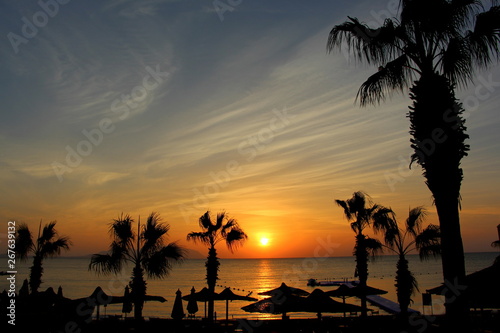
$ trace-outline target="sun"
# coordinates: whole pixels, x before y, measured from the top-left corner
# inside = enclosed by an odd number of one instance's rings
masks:
[[[260,238],[260,245],[263,246],[267,246],[269,243],[269,239],[265,237],[261,237],[263,238]]]

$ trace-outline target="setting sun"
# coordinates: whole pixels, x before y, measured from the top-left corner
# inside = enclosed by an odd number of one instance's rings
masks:
[[[264,237],[263,236],[260,240],[260,245],[263,246],[267,246],[269,243],[269,239]]]

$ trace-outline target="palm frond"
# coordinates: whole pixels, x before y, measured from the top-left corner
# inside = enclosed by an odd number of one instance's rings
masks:
[[[30,252],[34,252],[34,244],[31,232],[26,224],[22,223],[17,227],[17,232],[15,244],[15,250],[18,257],[22,260],[26,260],[28,257]]]
[[[128,248],[124,246],[122,245],[124,244],[114,241],[112,241],[110,245],[110,249],[109,254],[116,260],[124,261],[127,260],[132,259],[132,257],[129,251],[132,251],[132,248]]]
[[[500,248],[500,240],[498,240],[491,243],[492,248],[493,247],[497,247]]]
[[[342,24],[336,26],[330,31],[327,44],[327,51],[331,53],[337,47],[340,51],[345,45],[348,52],[353,54],[356,59],[360,61],[365,61],[369,64],[383,64],[396,55],[398,48],[398,43],[396,30],[397,26],[392,20],[386,19],[383,25],[377,29],[373,29],[362,23],[356,18],[349,17],[349,21],[347,21]]]
[[[94,254],[91,258],[89,265],[89,270],[95,271],[97,274],[101,274],[106,275],[112,273],[117,274],[121,272],[122,266],[122,261],[108,254],[102,255],[104,254]]]
[[[381,242],[377,239],[372,238],[367,236],[363,242],[363,244],[366,249],[373,259],[374,258],[379,254],[383,252],[383,246]]]
[[[349,209],[354,212],[363,212],[365,209],[367,205],[371,205],[372,203],[371,197],[367,194],[361,191],[356,191],[358,192],[354,192],[352,198],[348,199],[348,201]]]
[[[431,256],[438,257],[441,253],[441,234],[439,226],[431,224],[421,232],[415,239],[416,248],[418,249],[420,258],[422,260],[430,258]]]
[[[386,99],[386,95],[391,93],[394,90],[404,91],[412,77],[407,55],[404,54],[389,62],[384,66],[380,66],[378,71],[372,75],[363,83],[359,89],[356,97],[359,101],[361,106],[365,106],[369,104],[378,104]]]
[[[228,219],[226,223],[222,226],[221,230],[221,234],[224,236],[228,231],[234,227],[239,227],[237,221],[234,219]]]
[[[219,212],[221,213],[217,213],[216,222],[212,229],[214,231],[216,231],[221,230],[222,226],[223,226],[224,222],[227,218],[227,216],[225,212]]]
[[[449,14],[453,19],[453,25],[456,30],[462,30],[466,28],[473,23],[473,18],[482,11],[484,11],[485,8],[481,0],[452,0],[449,6]]]
[[[449,79],[452,84],[459,84],[465,86],[472,78],[473,69],[472,62],[471,53],[469,50],[469,43],[465,38],[460,37],[450,39],[445,49],[442,50],[442,55],[440,61],[442,73]]]
[[[48,257],[52,257],[56,255],[60,255],[63,249],[64,250],[68,251],[71,244],[72,244],[69,238],[70,237],[61,237],[57,239],[57,240],[45,242],[42,246],[41,251],[40,249],[40,254],[43,258]]]
[[[187,236],[187,240],[190,241],[197,243],[205,244],[205,245],[209,246],[211,245],[210,238],[210,233],[206,232],[190,232]]]
[[[121,245],[126,248],[131,247],[135,238],[134,234],[132,230],[132,224],[134,220],[128,214],[123,217],[123,213],[118,219],[114,219],[110,225],[109,232],[115,242],[122,244]]]
[[[199,224],[202,229],[202,230],[206,230],[210,229],[212,225],[213,225],[211,220],[210,211],[206,211],[199,219]]]
[[[185,250],[181,247],[175,242],[173,242],[153,253],[149,257],[144,259],[142,265],[149,277],[154,278],[163,278],[169,275],[169,274],[172,269],[174,264],[182,262],[185,256]]]
[[[234,227],[226,234],[225,238],[226,244],[228,248],[231,252],[234,252],[238,247],[242,246],[245,241],[248,237],[244,232],[243,230],[238,227]]]
[[[406,229],[415,239],[417,236],[421,231],[421,225],[425,219],[427,215],[427,212],[424,206],[419,206],[414,208],[413,208],[409,211],[409,215],[407,219],[406,220]]]
[[[159,250],[163,244],[163,238],[168,232],[171,227],[167,224],[158,223],[162,220],[161,219],[159,214],[153,211],[148,217],[146,223],[142,232],[141,237],[144,241],[144,243],[140,251],[145,254]]]
[[[382,232],[384,235],[384,241],[389,247],[393,247],[397,239],[400,235],[400,231],[398,225],[396,221],[394,212],[390,208],[384,207],[380,207],[373,215],[373,222],[372,226],[375,232],[375,233]]]
[[[494,6],[488,11],[481,13],[476,16],[476,22],[473,31],[468,33],[467,37],[469,44],[469,53],[476,64],[481,68],[487,68],[492,63],[493,59],[498,61],[500,53],[500,6]]]
[[[342,208],[344,209],[344,213],[348,221],[349,221],[352,219],[352,215],[350,210],[346,201],[340,200],[335,200],[336,204]]]
[[[48,223],[43,227],[42,232],[38,240],[38,242],[42,244],[51,241],[57,234],[57,230],[56,232],[55,226],[57,222],[56,221],[52,221]]]

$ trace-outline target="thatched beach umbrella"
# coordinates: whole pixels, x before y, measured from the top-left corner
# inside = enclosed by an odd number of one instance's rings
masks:
[[[117,304],[127,302],[133,300],[133,297],[130,293],[130,298],[126,300],[124,296],[113,296],[106,294],[102,288],[99,285],[89,297],[75,299],[71,301],[75,304],[81,304],[79,303],[88,304],[92,304],[92,307],[97,306],[96,315],[96,319],[99,320],[99,310],[101,305],[106,306],[109,304]],[[149,295],[145,295],[144,300],[147,301],[157,301],[162,303],[167,301],[164,297],[160,296]]]
[[[304,296],[310,295],[308,294],[310,293],[306,291],[301,289],[287,286],[284,282],[280,285],[280,287],[270,290],[263,292],[257,293],[260,295],[266,295],[270,296],[283,295]]]
[[[373,295],[379,295],[386,294],[387,291],[380,289],[368,286],[357,285],[353,287],[349,287],[344,284],[335,290],[329,291],[325,293],[329,296],[338,297],[357,297]]]
[[[373,295],[379,295],[386,294],[387,291],[380,289],[368,286],[363,286],[359,285],[359,284],[353,287],[349,287],[347,284],[343,284],[338,288],[324,293],[328,296],[342,298],[344,305],[345,303],[345,297],[359,297]],[[344,317],[346,315],[344,311]],[[355,311],[350,311],[353,312]]]
[[[476,272],[467,275],[465,279],[465,285],[457,285],[451,282],[448,282],[440,286],[427,290],[427,293],[444,295],[447,293],[464,293],[467,297],[469,304],[471,308],[500,308],[500,256],[497,257],[492,265]]]
[[[331,313],[337,313],[356,312],[360,312],[362,309],[362,307],[356,305],[343,303],[338,302],[330,298],[323,290],[319,289],[315,289],[305,300],[302,304],[300,310],[304,312],[312,312],[317,313],[319,319],[321,319],[321,314],[326,312]]]
[[[290,294],[286,295],[282,294],[276,294],[270,297],[240,308],[246,312],[274,314],[282,314],[282,319],[287,319],[287,312],[300,312],[304,302],[305,298],[303,297],[297,296]]]
[[[240,295],[238,295],[232,292],[230,288],[225,288],[222,292],[217,295],[216,299],[219,300],[225,300],[226,302],[226,321],[228,321],[228,305],[229,301],[237,300],[244,301],[257,301],[257,299],[252,297]]]

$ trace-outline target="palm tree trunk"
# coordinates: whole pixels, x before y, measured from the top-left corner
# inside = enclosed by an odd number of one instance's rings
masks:
[[[356,270],[358,274],[359,280],[361,286],[367,286],[368,270],[368,252],[365,243],[366,236],[360,233],[356,237],[356,241],[354,254],[356,258]],[[361,295],[360,300],[361,298],[361,305],[362,309],[361,316],[367,316],[367,304],[366,295]]]
[[[411,98],[414,104],[410,108],[409,117],[411,122],[412,146],[415,152],[412,158],[423,167],[427,185],[434,197],[441,230],[442,258],[443,276],[445,283],[458,284],[463,285],[465,281],[465,268],[463,246],[460,229],[459,211],[461,182],[463,178],[462,170],[460,166],[461,159],[466,156],[469,147],[464,142],[468,137],[462,116],[463,109],[455,98],[453,88],[447,79],[435,73],[423,75],[411,89]],[[456,324],[462,328],[467,318],[468,309],[463,294],[456,293],[457,288],[453,288],[455,292],[446,294],[446,315],[448,322]]]
[[[130,285],[131,289],[131,293],[134,305],[134,316],[135,320],[139,321],[143,319],[142,312],[147,286],[146,288],[146,283],[143,277],[143,269],[137,264],[133,270],[132,280]]]
[[[220,264],[217,257],[217,253],[215,247],[212,246],[209,250],[209,252],[206,263],[207,274],[206,279],[207,277],[207,281],[208,289],[211,296],[215,293],[215,288],[216,282],[218,278],[218,272]],[[214,320],[214,301],[211,297],[208,302],[208,321],[211,322]]]
[[[32,294],[37,293],[40,286],[42,282],[41,279],[43,272],[42,262],[43,258],[38,254],[37,253],[34,257],[32,266],[30,269],[30,276],[29,283],[31,291]]]
[[[451,198],[444,196],[439,196],[436,200],[436,207],[439,217],[442,236],[441,243],[443,261],[442,262],[443,274],[445,283],[448,287],[445,295],[446,301],[445,300],[446,313],[449,324],[457,324],[457,328],[464,327],[461,320],[467,321],[469,308],[463,291],[465,287],[465,265],[463,245],[460,231],[458,205],[458,199]],[[448,236],[444,237],[445,233]]]
[[[404,255],[400,255],[397,264],[396,279],[395,277],[396,285],[395,283],[398,302],[400,306],[400,313],[403,317],[407,316],[408,312],[408,308],[411,301],[411,296],[413,288],[413,282],[412,275],[410,271],[408,266],[408,262]]]

